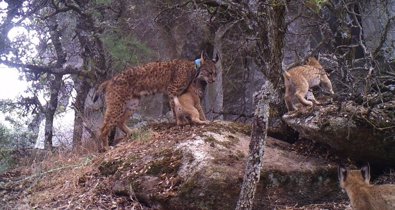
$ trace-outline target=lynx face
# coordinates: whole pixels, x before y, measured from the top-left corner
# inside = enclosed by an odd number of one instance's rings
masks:
[[[211,83],[215,81],[216,71],[215,60],[206,59],[202,54],[202,63],[198,76],[196,73],[194,62],[186,60],[177,60],[158,62],[153,62],[133,68],[130,68],[115,76],[110,80],[105,82],[100,86],[99,91],[105,92],[105,96],[106,110],[103,125],[100,132],[100,139],[99,150],[104,151],[108,146],[108,138],[110,131],[116,127],[120,128],[129,137],[134,131],[125,124],[129,118],[136,110],[139,104],[139,99],[143,96],[158,93],[163,93],[168,95],[170,100],[170,104],[174,114],[176,114],[174,108],[174,99],[182,94],[187,89],[194,77],[200,78],[206,82]]]
[[[338,174],[341,187],[346,191],[351,203],[353,209],[358,210],[386,210],[395,209],[395,185],[388,184],[384,185],[373,185],[369,184],[370,178],[370,168],[368,164],[359,170],[349,170],[341,166],[338,169]]]
[[[207,82],[207,83],[211,83],[215,82],[217,75],[217,73],[215,65],[218,60],[218,55],[216,58],[212,60],[208,59],[202,59],[202,65],[200,68],[200,73],[197,78],[200,80],[203,80]]]
[[[313,102],[319,105],[319,102],[315,100],[311,101],[305,99],[307,93],[310,88],[316,86],[320,85],[327,91],[333,95],[334,93],[331,82],[326,72],[315,58],[309,58],[307,65],[299,66],[293,68],[283,74],[284,78],[285,90],[285,97],[284,97],[288,111],[298,110],[297,109],[294,103],[295,97],[301,103],[306,106],[312,106]]]

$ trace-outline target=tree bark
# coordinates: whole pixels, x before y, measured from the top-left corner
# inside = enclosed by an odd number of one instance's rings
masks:
[[[285,19],[285,6],[286,2],[280,3],[269,1],[267,5],[264,5],[262,9],[266,14],[266,22],[259,24],[261,29],[262,36],[259,45],[268,47],[263,47],[264,51],[263,62],[266,67],[264,74],[268,80],[264,85],[257,97],[258,104],[256,108],[250,145],[250,150],[241,191],[237,205],[235,210],[247,210],[252,209],[256,188],[259,181],[260,173],[262,167],[264,150],[264,143],[268,133],[268,129],[269,119],[271,125],[277,125],[271,128],[272,133],[278,132],[280,135],[284,133],[284,130],[290,130],[285,123],[281,121],[281,116],[285,111],[285,106],[282,97],[284,90],[282,74],[282,65],[284,41],[286,28]]]
[[[78,148],[81,144],[82,142],[82,138],[84,127],[85,105],[85,102],[91,87],[89,83],[85,80],[84,79],[77,89],[77,94],[76,99],[74,104],[75,116],[74,120],[73,139],[73,149],[74,149]]]
[[[251,138],[250,147],[249,145],[250,150],[242,186],[239,198],[237,205],[236,210],[248,210],[253,208],[253,202],[257,184],[258,184],[260,177],[260,172],[262,167],[264,151],[264,142],[267,137],[268,125],[270,113],[270,104],[273,99],[273,94],[272,93],[274,90],[271,83],[268,80],[263,87],[261,91],[260,95],[257,96],[259,100],[255,114],[252,131]]]
[[[50,88],[50,100],[47,105],[45,116],[45,140],[44,149],[48,150],[52,150],[53,148],[53,125],[54,117],[58,104],[58,97],[62,82],[62,75],[60,74],[56,74],[54,79],[51,83]]]

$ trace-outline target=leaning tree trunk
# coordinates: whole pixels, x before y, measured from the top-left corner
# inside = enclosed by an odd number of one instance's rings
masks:
[[[258,101],[256,110],[251,138],[249,155],[239,200],[237,204],[236,210],[247,210],[252,209],[256,188],[259,181],[263,160],[264,146],[264,142],[269,131],[269,121],[278,120],[276,123],[270,122],[271,126],[272,124],[281,125],[270,130],[280,133],[284,133],[284,130],[289,130],[286,124],[281,121],[281,116],[284,112],[285,105],[282,99],[283,91],[282,68],[283,50],[286,27],[285,20],[285,4],[277,3],[273,1],[262,3],[261,8],[267,16],[264,21],[257,24],[261,31],[261,39],[260,44],[264,54],[262,63],[264,63],[266,68],[264,74],[268,80],[262,88],[257,97]]]
[[[48,150],[52,150],[53,148],[53,125],[54,117],[58,104],[58,97],[62,82],[62,75],[60,74],[56,74],[54,79],[51,83],[50,88],[50,99],[47,105],[45,116],[45,138],[44,149]]]
[[[271,83],[267,81],[260,92],[260,93],[256,98],[258,102],[253,123],[251,138],[251,141],[249,147],[250,150],[242,186],[239,198],[237,205],[236,210],[245,210],[252,209],[256,187],[259,181],[260,177],[260,172],[262,167],[264,151],[264,143],[267,137],[269,117],[270,104],[273,96],[272,92],[274,91]]]
[[[84,128],[85,104],[86,99],[88,95],[91,85],[84,79],[81,83],[77,89],[77,94],[76,99],[74,104],[75,116],[74,120],[73,139],[73,149],[77,148],[81,145],[83,132]]]
[[[263,40],[262,45],[266,46],[263,51],[264,65],[267,69],[263,72],[266,77],[273,85],[275,91],[272,93],[277,95],[276,100],[272,101],[270,117],[270,125],[268,134],[273,137],[290,142],[295,141],[298,135],[287,124],[282,121],[282,116],[287,110],[283,99],[285,91],[282,74],[282,65],[285,34],[287,30],[285,19],[286,12],[285,7],[286,2],[280,3],[273,1],[269,1],[269,6],[265,6],[264,11],[267,15],[266,18],[262,24],[264,25],[262,35],[261,40]]]

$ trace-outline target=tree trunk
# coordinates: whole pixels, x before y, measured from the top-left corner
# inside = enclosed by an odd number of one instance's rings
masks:
[[[280,4],[270,1],[268,5],[264,5],[263,9],[267,15],[266,19],[266,23],[261,24],[261,46],[268,46],[264,48],[264,63],[266,67],[264,74],[268,80],[262,88],[257,98],[258,103],[256,109],[251,138],[249,155],[240,195],[236,210],[245,210],[252,209],[256,188],[259,181],[260,173],[262,167],[264,150],[264,142],[267,136],[269,120],[271,125],[271,135],[278,133],[280,136],[285,131],[291,129],[280,119],[285,110],[285,106],[282,99],[284,88],[282,77],[282,65],[284,41],[286,28],[285,21],[285,4]]]
[[[52,138],[53,140],[53,125],[54,117],[58,104],[58,97],[62,82],[62,75],[60,74],[56,74],[54,79],[51,83],[50,88],[50,100],[47,105],[45,116],[45,140],[44,149],[48,150],[52,150],[53,148],[53,143]]]
[[[75,116],[74,120],[73,139],[73,149],[77,148],[81,145],[83,132],[84,128],[85,105],[85,102],[91,87],[89,83],[85,80],[84,79],[77,89],[77,94],[76,99],[74,104]]]
[[[277,94],[276,100],[273,100],[271,106],[270,127],[268,132],[269,136],[281,139],[290,142],[296,141],[298,137],[297,133],[282,121],[282,115],[287,112],[287,110],[283,99],[285,90],[282,73],[283,73],[282,66],[285,33],[287,30],[285,20],[285,0],[283,4],[279,4],[271,3],[271,6],[266,6],[265,12],[268,16],[266,21],[267,27],[267,50],[264,56],[268,59],[265,61],[266,71],[265,76],[273,85],[275,92],[272,94]]]
[[[245,210],[252,209],[256,187],[259,181],[260,177],[260,172],[262,167],[264,151],[264,142],[267,137],[267,135],[269,116],[270,104],[272,92],[274,91],[271,84],[267,81],[263,88],[262,88],[260,97],[255,114],[249,148],[250,149],[246,168],[242,186],[239,198],[237,205],[236,210]]]

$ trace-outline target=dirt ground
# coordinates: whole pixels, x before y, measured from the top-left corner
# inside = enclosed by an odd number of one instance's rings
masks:
[[[169,148],[195,134],[201,132],[205,129],[213,129],[209,127],[191,126],[177,127],[172,124],[163,123],[161,124],[153,124],[143,129],[131,140],[123,141],[114,148],[106,153],[84,152],[80,153],[60,152],[49,155],[43,161],[31,160],[28,165],[18,167],[0,175],[0,209],[135,209],[157,209],[153,207],[148,208],[142,197],[133,193],[133,189],[126,188],[119,180],[130,179],[148,171],[156,173],[153,168],[148,168],[143,164],[139,164],[139,161],[147,161],[145,154],[153,154],[164,153]],[[306,140],[301,140],[292,145],[292,150],[306,156],[320,157],[334,161],[339,161],[338,157],[328,147]],[[178,190],[178,181],[171,168],[164,171],[160,169],[162,174],[157,189],[165,198]],[[276,209],[345,209],[349,208],[348,202],[313,204],[306,206],[300,206],[296,203],[276,207]],[[387,174],[391,174],[377,179],[379,183],[392,183],[395,179],[392,172]],[[168,159],[175,168],[178,163],[177,154],[171,154]],[[239,126],[236,128],[245,133],[251,132],[249,126]],[[125,157],[136,157],[131,160],[125,160]],[[130,170],[122,170],[126,167]]]

